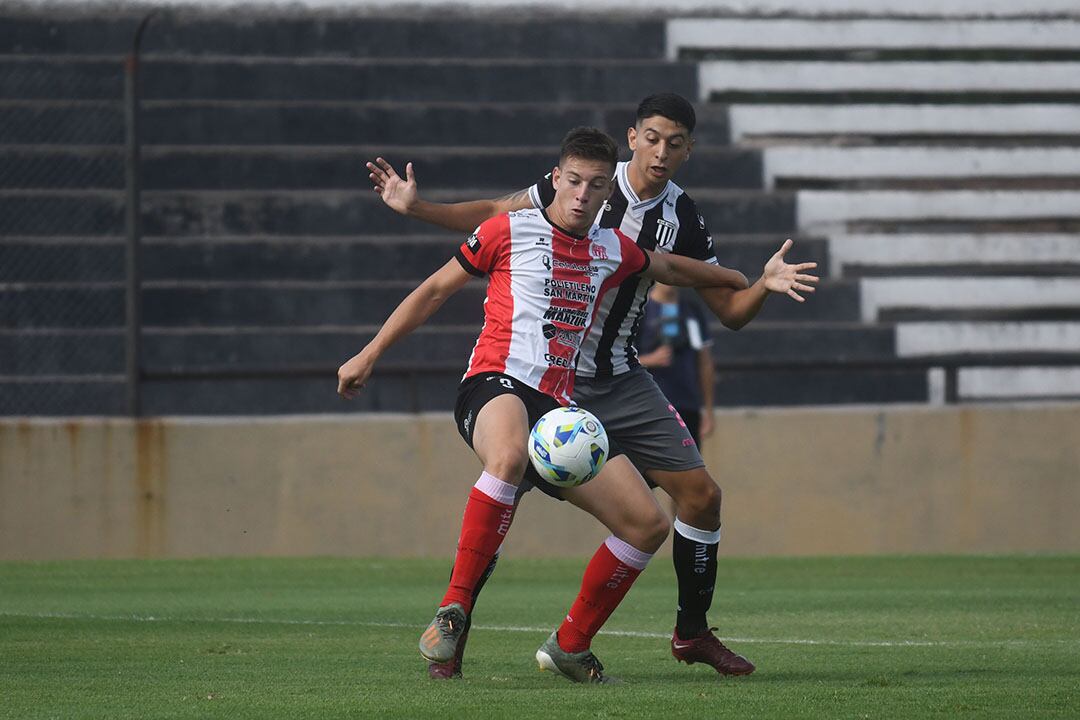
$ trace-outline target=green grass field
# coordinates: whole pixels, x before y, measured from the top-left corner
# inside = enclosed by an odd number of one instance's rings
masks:
[[[1080,558],[899,558],[721,560],[719,589],[711,616],[731,646],[749,656],[760,668],[749,678],[720,678],[709,667],[679,665],[669,656],[668,639],[673,621],[674,587],[669,558],[657,558],[593,645],[609,672],[625,681],[619,686],[578,686],[536,668],[533,653],[572,601],[584,561],[504,559],[478,605],[463,681],[428,681],[415,644],[445,586],[448,561],[323,559],[164,561],[100,561],[0,564],[0,716],[7,718],[388,718],[739,718],[1080,718]]]

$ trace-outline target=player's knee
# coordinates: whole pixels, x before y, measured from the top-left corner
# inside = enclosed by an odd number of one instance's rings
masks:
[[[703,529],[710,529],[715,526],[719,526],[722,502],[722,490],[708,473],[703,470],[693,478],[693,482],[686,483],[677,500],[677,508],[680,519],[690,524]]]
[[[507,483],[517,485],[523,476],[529,462],[526,450],[522,448],[515,448],[507,447],[490,454],[486,459],[485,466],[485,471]]]
[[[661,546],[669,534],[671,527],[671,523],[665,513],[660,512],[655,515],[650,524],[650,533],[649,538],[650,544],[654,547],[653,552]]]
[[[637,547],[644,552],[654,553],[660,548],[670,531],[671,524],[666,514],[657,507],[657,512],[653,513],[639,521],[637,528],[638,539]]]

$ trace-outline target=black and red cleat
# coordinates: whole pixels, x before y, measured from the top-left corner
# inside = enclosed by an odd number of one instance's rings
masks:
[[[459,639],[454,657],[450,661],[443,663],[437,663],[431,662],[428,666],[428,674],[431,679],[460,679],[462,676],[462,665],[464,649],[467,641],[469,629],[468,624],[465,630]]]
[[[735,653],[726,647],[713,633],[717,628],[710,628],[703,636],[690,639],[681,639],[676,630],[673,634],[671,642],[672,654],[677,660],[691,665],[698,662],[710,665],[720,674],[739,676],[754,673],[755,665],[744,657]]]

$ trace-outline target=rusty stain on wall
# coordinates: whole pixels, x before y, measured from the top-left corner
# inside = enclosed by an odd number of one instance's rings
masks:
[[[165,426],[160,420],[141,420],[136,425],[135,469],[136,551],[140,557],[159,557],[165,555],[167,538],[166,517],[166,499],[167,478]]]

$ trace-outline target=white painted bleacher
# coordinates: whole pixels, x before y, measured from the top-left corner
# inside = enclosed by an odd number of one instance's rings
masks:
[[[952,233],[939,234],[866,233],[847,234],[829,235],[830,275],[841,276],[853,268],[891,268],[902,274],[909,267],[924,267],[928,265],[965,266],[975,271],[984,266],[1049,266],[1056,265],[1080,268],[1080,237],[1064,233],[1018,234],[1003,233],[975,234]]]
[[[731,4],[725,17],[681,18],[668,23],[668,58],[699,60],[700,100],[729,103],[731,142],[761,149],[765,187],[795,193],[799,230],[828,238],[830,277],[858,279],[863,323],[894,327],[897,357],[1080,356],[1080,2],[966,2],[878,2],[874,0],[748,0]],[[962,367],[955,377],[960,400],[1080,397],[1080,360],[1073,366]],[[931,371],[931,388],[941,372]]]
[[[1080,220],[1080,191],[994,190],[854,191],[807,190],[798,192],[798,220],[800,228],[809,232],[842,231],[854,223],[910,221],[942,221],[971,223],[1001,221]]]
[[[1080,62],[1071,61],[1051,62],[983,62],[959,61],[883,62],[720,60],[700,62],[698,74],[703,100],[738,93],[745,94],[870,93],[952,94],[992,93],[1024,95],[1033,94],[1074,93],[1080,91]]]
[[[1021,48],[1033,48],[1043,52],[1058,50],[1080,50],[1080,20],[950,20],[938,18],[926,20],[859,19],[764,18],[733,17],[729,18],[681,18],[670,21],[667,27],[667,55],[672,60],[690,54],[724,54],[732,51],[789,52],[804,50],[852,51],[913,50],[1015,50]]]
[[[1042,136],[1075,137],[1080,135],[1080,104],[1035,104],[1025,103],[1012,105],[985,105],[876,104],[842,105],[738,104],[730,107],[730,129],[732,142],[744,142],[764,137],[807,137],[860,136],[886,140],[905,137],[982,136]]]
[[[977,179],[1000,178],[1047,178],[1080,177],[1080,147],[1044,147],[978,148],[919,146],[888,147],[768,146],[763,151],[764,172],[767,189],[774,189],[779,181],[838,180],[885,180],[933,178],[966,178]]]
[[[864,322],[876,322],[887,311],[921,309],[928,313],[966,311],[1002,311],[1051,308],[1068,309],[1080,307],[1080,278],[1064,277],[954,277],[898,277],[861,278],[861,312]]]

